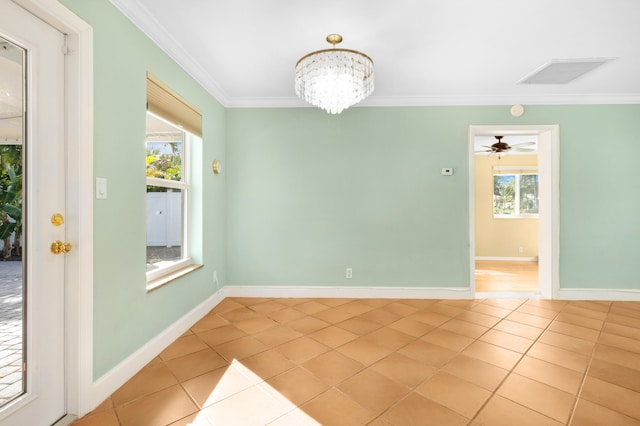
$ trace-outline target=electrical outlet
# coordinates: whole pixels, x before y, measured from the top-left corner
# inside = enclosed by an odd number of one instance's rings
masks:
[[[351,279],[353,276],[353,272],[352,268],[346,268],[346,272],[345,275],[347,279]]]
[[[523,253],[524,251],[524,249],[521,245],[518,249],[519,253]]]

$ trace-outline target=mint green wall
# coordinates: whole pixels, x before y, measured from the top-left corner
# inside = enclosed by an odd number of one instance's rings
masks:
[[[640,105],[626,106],[590,106],[568,108],[556,107],[547,109],[549,114],[555,114],[567,120],[561,130],[561,242],[560,281],[563,287],[629,289],[640,289],[640,180],[638,171],[640,163]]]
[[[508,106],[379,108],[352,108],[335,117],[316,109],[233,109],[227,111],[228,201],[228,283],[238,285],[334,285],[462,287],[469,286],[468,127],[473,124],[560,124],[560,282],[562,288],[600,288],[623,289],[640,288],[638,261],[640,234],[640,180],[637,172],[640,155],[640,105],[596,106],[528,106],[523,117],[511,118]],[[456,173],[450,177],[440,176],[441,167],[453,167]],[[353,280],[345,279],[345,267],[353,267]]]
[[[108,199],[94,201],[94,378],[101,376],[215,292],[212,276],[215,269],[222,284],[226,278],[226,212],[225,201],[226,191],[225,174],[214,176],[209,166],[215,157],[225,162],[225,112],[223,108],[106,0],[62,0],[64,4],[92,26],[94,31],[94,176],[108,178]],[[194,259],[205,267],[148,294],[145,288],[145,148],[146,74],[148,70],[200,109],[203,115],[203,145],[195,148],[194,181]]]

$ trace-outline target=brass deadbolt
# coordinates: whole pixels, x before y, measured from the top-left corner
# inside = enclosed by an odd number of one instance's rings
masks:
[[[59,213],[56,213],[52,215],[51,219],[51,223],[55,226],[60,226],[64,224],[64,219],[63,215]]]

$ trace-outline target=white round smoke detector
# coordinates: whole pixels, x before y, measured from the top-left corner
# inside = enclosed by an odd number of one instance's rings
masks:
[[[518,104],[511,106],[510,112],[513,117],[518,117],[522,116],[524,112],[524,108],[522,105]]]

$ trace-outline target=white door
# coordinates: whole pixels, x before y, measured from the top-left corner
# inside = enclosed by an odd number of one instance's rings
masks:
[[[64,35],[9,0],[0,0],[0,42],[4,51],[12,50],[6,70],[21,62],[20,67],[24,71],[17,88],[6,84],[10,79],[0,77],[0,84],[5,83],[0,89],[5,102],[0,97],[0,119],[5,118],[4,123],[0,120],[0,131],[10,132],[10,122],[19,134],[15,136],[22,148],[23,167],[22,206],[22,356],[24,373],[20,382],[15,387],[16,395],[0,407],[0,425],[51,425],[66,414],[65,376],[65,357],[64,288],[65,253],[54,254],[51,247],[54,241],[65,242],[65,229],[68,225],[52,219],[56,213],[65,221],[64,67]],[[0,135],[6,143],[11,142],[11,134]],[[22,105],[22,109],[10,110],[16,105]],[[69,248],[63,245],[59,251],[63,252]],[[22,96],[21,102],[14,99]]]

